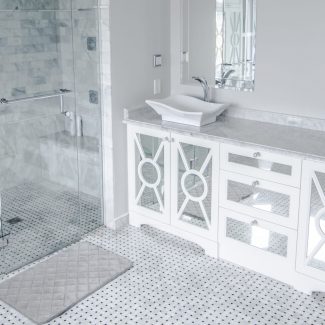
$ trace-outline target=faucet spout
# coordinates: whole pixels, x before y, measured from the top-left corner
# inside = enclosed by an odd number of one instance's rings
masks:
[[[203,89],[204,95],[204,101],[209,102],[209,86],[207,80],[205,78],[197,77],[192,77],[192,79],[199,82]]]

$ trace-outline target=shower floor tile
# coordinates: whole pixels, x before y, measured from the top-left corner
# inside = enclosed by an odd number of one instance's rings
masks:
[[[298,292],[284,284],[232,264],[206,256],[200,247],[176,237],[146,226],[139,229],[129,226],[116,232],[102,227],[90,234],[84,239],[130,259],[135,264],[132,269],[86,299],[58,318],[49,325],[75,324],[88,325],[137,325],[212,325],[216,324],[245,325],[305,324],[310,325],[325,324],[325,295],[317,294],[310,296]],[[0,319],[2,325],[33,324],[0,302]]]
[[[49,182],[41,183],[26,183],[12,188],[2,192],[2,215],[4,230],[10,232],[9,238],[9,245],[0,251],[0,273],[7,273],[54,252],[76,241],[80,240],[82,236],[99,227],[102,225],[101,210],[101,203],[99,199],[89,195],[83,194],[79,196],[78,192]]]

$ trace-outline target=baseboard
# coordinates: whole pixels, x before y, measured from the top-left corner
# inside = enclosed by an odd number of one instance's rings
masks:
[[[126,213],[119,216],[110,222],[108,223],[107,227],[114,230],[118,230],[128,225],[129,223],[129,213]]]
[[[174,235],[194,243],[196,244],[205,250],[205,254],[218,259],[218,246],[217,242],[212,241],[208,239],[198,236],[192,233],[187,232],[168,224],[162,223],[154,219],[149,218],[130,211],[129,218],[129,222],[131,226],[138,227],[145,224]]]

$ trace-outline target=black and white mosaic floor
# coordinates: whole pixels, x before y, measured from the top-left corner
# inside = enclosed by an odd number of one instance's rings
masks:
[[[139,229],[129,226],[117,232],[102,227],[86,237],[87,240],[131,259],[134,263],[134,267],[126,273],[74,307],[69,311],[49,324],[54,325],[71,324],[140,325],[210,325],[219,324],[223,325],[296,324],[306,324],[310,325],[325,324],[325,295],[308,296],[298,292],[286,285],[236,266],[204,255],[203,250],[195,245],[173,236],[146,226]],[[0,324],[5,325],[21,324],[30,325],[29,321],[11,309],[0,303]]]
[[[25,183],[2,192],[1,196],[3,228],[5,232],[10,232],[9,238],[9,245],[0,251],[0,274],[7,273],[33,261],[52,253],[76,241],[80,240],[81,236],[88,233],[102,225],[101,206],[101,202],[98,198],[62,187],[48,182],[44,183]]]

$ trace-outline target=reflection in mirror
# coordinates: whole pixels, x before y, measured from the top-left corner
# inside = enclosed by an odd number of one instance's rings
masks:
[[[226,232],[227,237],[235,240],[266,251],[285,257],[287,256],[288,248],[288,238],[286,235],[278,233],[262,227],[258,225],[258,222],[254,221],[250,223],[245,222],[231,218],[227,217]]]
[[[182,0],[182,27],[181,47],[182,83],[193,84],[192,76],[199,76],[206,79],[210,85],[219,88],[232,89],[244,91],[253,91],[255,82],[255,41],[256,19],[256,0]]]

